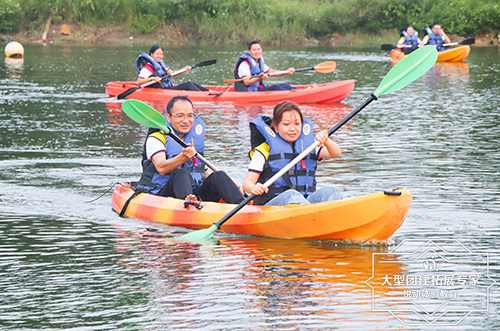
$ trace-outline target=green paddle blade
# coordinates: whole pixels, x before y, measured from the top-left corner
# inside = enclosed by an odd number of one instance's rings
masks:
[[[430,69],[436,62],[438,55],[438,53],[435,47],[429,45],[420,48],[408,55],[404,58],[392,68],[382,81],[377,89],[373,94],[377,98],[382,94],[395,91],[411,83],[420,77]]]
[[[217,225],[213,224],[210,228],[198,230],[188,233],[177,238],[177,239],[196,242],[203,242],[212,239],[214,234],[219,228]]]
[[[170,134],[170,129],[166,125],[166,121],[164,116],[155,109],[144,103],[138,100],[131,99],[123,102],[122,107],[123,111],[133,120],[138,123],[151,128],[157,128],[161,130],[166,134]]]

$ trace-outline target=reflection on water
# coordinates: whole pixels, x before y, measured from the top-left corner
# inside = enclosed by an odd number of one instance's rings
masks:
[[[206,319],[214,329],[223,328],[228,318],[228,309],[237,320],[237,326],[252,325],[256,330],[268,326],[274,329],[295,328],[305,324],[313,328],[332,328],[338,323],[360,326],[363,321],[375,321],[381,325],[392,323],[388,315],[372,313],[370,303],[371,289],[363,282],[371,276],[371,253],[386,251],[382,246],[369,249],[354,247],[338,248],[334,244],[272,239],[220,239],[217,245],[204,245],[174,242],[150,232],[119,232],[122,237],[114,246],[122,253],[128,254],[118,263],[127,269],[142,269],[149,277],[147,292],[156,294],[148,304],[152,309],[146,316],[168,324],[177,323],[187,328],[200,327],[199,323]],[[401,273],[401,264],[387,265],[387,273]],[[186,316],[195,312],[202,317],[186,321]],[[344,307],[339,311],[338,306]]]
[[[429,71],[429,75],[452,76],[456,78],[460,78],[460,76],[464,76],[465,80],[469,74],[469,64],[466,62],[437,62]]]
[[[134,59],[143,49],[139,47],[93,47],[28,45],[29,55],[20,67],[0,65],[0,290],[1,296],[0,329],[116,329],[147,330],[164,328],[222,330],[247,329],[354,330],[405,329],[389,312],[372,312],[370,288],[363,282],[369,278],[372,252],[386,252],[391,246],[352,247],[344,243],[249,238],[216,233],[216,244],[194,245],[170,240],[187,230],[130,219],[120,219],[111,209],[109,192],[95,202],[85,203],[103,194],[118,181],[138,180],[141,170],[140,160],[146,129],[128,118],[121,110],[121,102],[104,95],[105,82],[135,79]],[[500,122],[500,66],[497,49],[473,49],[466,63],[440,63],[410,86],[377,99],[331,137],[342,146],[343,157],[319,163],[318,185],[334,185],[349,197],[397,187],[409,189],[415,196],[407,218],[390,243],[398,243],[405,239],[454,238],[475,252],[491,253],[492,277],[500,283],[498,236],[500,232],[500,149],[497,130]],[[314,121],[315,131],[330,128],[366,99],[392,67],[388,57],[378,50],[322,49],[270,50],[267,59],[278,68],[303,67],[334,59],[338,67],[331,75],[311,72],[280,78],[295,85],[356,78],[355,91],[342,104],[300,105],[306,116]],[[195,103],[196,111],[207,124],[206,158],[239,182],[245,177],[249,146],[249,122],[261,114],[271,115],[274,105],[239,105],[235,103]],[[218,85],[229,76],[241,49],[168,49],[169,63],[173,68],[217,57],[217,65],[191,72],[182,79]],[[453,329],[498,329],[499,293],[494,288],[488,313],[473,313]],[[405,273],[412,269],[401,259],[386,272]],[[167,100],[150,105],[164,113]]]
[[[4,61],[5,61],[6,74],[8,78],[14,80],[18,80],[22,78],[22,73],[24,65],[24,58],[15,58],[5,57]]]

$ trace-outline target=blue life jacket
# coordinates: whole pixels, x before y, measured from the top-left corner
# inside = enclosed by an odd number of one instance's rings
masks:
[[[248,52],[241,55],[236,64],[234,71],[235,79],[243,78],[238,75],[238,69],[241,63],[245,60],[249,62],[251,75],[258,75],[264,71],[265,65],[263,57],[261,56],[258,64],[255,60]],[[260,81],[259,81],[247,87],[242,81],[235,83],[235,91],[246,91],[251,92],[258,91],[259,85],[267,86]]]
[[[429,39],[428,44],[438,46],[436,47],[437,51],[443,51],[447,49],[447,48],[443,46],[443,39],[441,35],[437,35],[433,33],[430,27],[426,27],[425,30],[425,31],[429,37]]]
[[[137,58],[135,62],[135,66],[138,73],[139,74],[142,69],[146,64],[150,64],[153,66],[154,72],[151,76],[157,77],[166,76],[167,74],[167,69],[164,61],[158,62],[152,58],[149,54],[145,53],[141,53]],[[150,87],[165,88],[169,88],[173,86],[169,78],[164,77],[160,83],[156,83],[148,86]]]
[[[293,147],[276,133],[265,121],[265,116],[260,116],[249,124],[252,131],[258,130],[269,146],[269,154],[262,173],[257,182],[263,183],[265,182],[284,167],[300,153],[314,143],[313,126],[312,120],[304,119],[301,133],[298,139],[294,142]],[[299,162],[269,187],[268,193],[258,196],[254,200],[254,204],[258,205],[262,205],[281,193],[292,188],[298,191],[306,197],[310,194],[316,191],[316,186],[315,173],[317,165],[317,159],[316,150],[314,150],[304,158],[303,161]]]
[[[418,32],[416,31],[415,30],[413,36],[410,36],[404,29],[401,33],[401,35],[405,38],[404,43],[406,45],[408,45],[412,47],[413,48],[417,48],[418,46]]]
[[[146,149],[146,144],[145,142],[142,157],[143,155],[142,165],[143,169],[143,173],[139,183],[149,189],[151,189],[150,193],[157,194],[165,185],[170,178],[170,174],[160,175],[151,160],[147,158]],[[204,142],[205,124],[196,114],[193,125],[193,126],[183,139],[187,144],[191,143],[199,154],[203,155],[204,151]],[[205,166],[203,162],[193,157],[178,167],[179,168],[186,168],[191,174],[193,181],[193,189],[194,189],[200,186],[206,177],[205,170]],[[178,143],[167,135],[164,135],[165,139],[166,158],[170,159],[182,153],[183,147]],[[148,137],[153,133],[159,131],[158,129],[150,129],[148,132]],[[167,127],[171,128],[171,124],[167,121]],[[171,133],[176,134],[173,128]]]

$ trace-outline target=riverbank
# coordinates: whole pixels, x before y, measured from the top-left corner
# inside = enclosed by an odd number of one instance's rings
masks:
[[[12,34],[6,34],[1,36],[4,41],[14,40],[24,44],[37,43],[68,44],[83,45],[87,44],[92,45],[98,44],[107,45],[135,45],[139,46],[157,43],[167,46],[189,46],[219,44],[224,45],[239,45],[249,42],[236,37],[230,40],[219,41],[200,37],[190,38],[180,29],[173,26],[165,26],[157,29],[154,33],[137,35],[126,31],[121,26],[97,27],[74,25],[69,26],[69,30],[63,32],[63,24],[53,24],[48,30],[31,32],[25,30]],[[348,46],[354,47],[373,46],[396,42],[398,38],[398,31],[388,31],[378,35],[356,33],[348,34],[333,33],[326,37],[319,39],[313,38],[303,35],[292,35],[286,38],[268,40],[262,39],[263,45],[274,46],[327,46],[331,47]],[[500,36],[493,33],[477,35],[475,46],[500,46]],[[451,41],[460,41],[466,37],[450,35]]]

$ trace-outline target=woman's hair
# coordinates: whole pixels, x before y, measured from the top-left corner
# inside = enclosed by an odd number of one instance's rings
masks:
[[[164,51],[162,47],[159,45],[154,45],[150,48],[149,55],[152,55],[156,50],[161,49],[163,51]]]
[[[281,122],[283,115],[284,111],[297,111],[299,115],[302,124],[304,122],[302,113],[298,104],[294,102],[290,101],[282,101],[275,106],[273,112],[273,119],[271,123],[271,127],[275,128]]]

